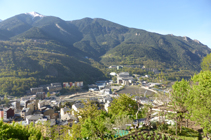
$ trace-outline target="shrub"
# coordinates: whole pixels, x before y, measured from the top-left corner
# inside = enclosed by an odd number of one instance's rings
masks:
[[[157,130],[162,132],[168,130],[168,124],[161,122],[163,123],[157,122],[156,124]]]

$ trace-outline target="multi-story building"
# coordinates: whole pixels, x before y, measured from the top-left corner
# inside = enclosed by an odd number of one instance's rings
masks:
[[[2,107],[0,110],[0,119],[3,119],[4,117],[4,112]]]
[[[45,99],[45,92],[36,92],[36,97],[37,99],[41,99],[41,100]]]
[[[52,87],[57,86],[62,86],[61,83],[51,83],[51,85]]]
[[[117,75],[117,84],[128,85],[134,81],[134,78],[128,74],[130,73],[128,72],[122,72],[118,74]]]
[[[58,86],[51,86],[47,87],[47,89],[49,92],[53,92],[62,90],[62,86],[60,85],[56,85]]]
[[[15,112],[21,111],[20,101],[16,101],[15,100],[14,105]]]
[[[30,115],[26,116],[26,123],[29,124],[32,122],[34,123],[39,119],[43,118],[43,114],[38,114],[34,115]]]
[[[10,108],[2,108],[4,109],[0,109],[0,119],[4,119],[4,120],[14,117],[14,109]]]
[[[43,87],[39,87],[35,88],[30,88],[31,93],[35,94],[35,93],[39,92],[43,92]]]

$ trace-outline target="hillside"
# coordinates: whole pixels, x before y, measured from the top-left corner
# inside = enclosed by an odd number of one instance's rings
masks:
[[[143,35],[142,35],[138,33],[137,37],[136,37],[126,40],[122,43],[109,51],[104,55],[103,54],[102,59],[101,61],[108,64],[112,64],[115,60],[116,64],[140,64],[147,65],[147,61],[151,60],[156,64],[162,64],[164,67],[169,68],[183,69],[194,70],[200,70],[200,66],[201,60],[205,55],[210,53],[210,49],[208,47],[203,45],[199,43],[197,44],[192,40],[185,41],[185,37],[178,37],[169,35],[165,36],[152,33],[147,33]],[[136,38],[139,42],[134,43]],[[148,67],[153,67],[149,65]],[[147,39],[142,39],[142,38],[146,38]]]
[[[75,81],[81,80],[87,83],[91,83],[95,81],[95,80],[99,80],[105,78],[103,73],[99,70],[93,67],[87,63],[80,61],[73,57],[65,54],[58,51],[54,50],[54,48],[59,47],[63,50],[62,46],[57,45],[51,42],[47,42],[43,43],[42,41],[38,42],[34,42],[33,40],[29,40],[22,42],[16,42],[0,41],[0,57],[1,55],[0,68],[1,71],[0,76],[0,83],[1,93],[7,92],[11,95],[20,95],[24,94],[26,89],[40,85],[40,84],[44,84],[52,82]]]
[[[155,68],[162,69],[169,68],[177,70],[181,69],[182,70],[199,71],[202,58],[211,52],[209,48],[198,41],[190,39],[191,38],[171,35],[162,35],[157,33],[153,33],[140,29],[129,28],[104,19],[96,18],[95,19],[87,18],[71,21],[65,21],[57,17],[49,16],[44,16],[37,13],[33,13],[38,16],[33,16],[29,14],[20,14],[0,22],[0,40],[1,60],[0,64],[1,70],[1,85],[2,93],[7,92],[13,94],[23,94],[25,90],[32,86],[36,86],[43,83],[58,81],[67,81],[82,80],[88,83],[98,79],[105,79],[107,74],[105,67],[116,64],[127,64],[131,65],[136,64],[145,65],[146,68]],[[18,81],[32,81],[30,82],[15,82]]]
[[[78,21],[72,21],[71,23],[75,24],[79,29],[83,33],[84,37],[81,41],[75,43],[74,46],[86,52],[91,53],[101,58],[101,62],[108,65],[117,64],[142,64],[146,65],[149,60],[155,61],[154,63],[157,63],[169,68],[178,68],[192,70],[200,70],[200,63],[202,58],[211,52],[209,48],[196,40],[192,40],[187,37],[181,37],[170,35],[163,35],[155,33],[148,32],[144,30],[138,29],[129,28],[101,19],[92,19],[86,18]],[[153,67],[153,63],[152,65],[148,67]]]

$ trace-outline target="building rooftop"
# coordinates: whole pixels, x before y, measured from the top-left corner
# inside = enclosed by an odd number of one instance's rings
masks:
[[[75,103],[74,106],[75,104],[76,108],[84,108],[84,104],[82,103]]]
[[[119,75],[128,75],[129,77],[129,72],[121,72],[117,75],[121,76]]]
[[[25,117],[29,120],[37,120],[43,117],[43,114],[38,114],[34,115],[29,115]]]
[[[64,112],[70,111],[70,108],[65,107],[63,108]]]

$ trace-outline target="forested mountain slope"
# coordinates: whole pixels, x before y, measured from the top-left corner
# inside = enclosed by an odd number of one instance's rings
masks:
[[[53,82],[76,81],[80,80],[86,83],[92,83],[96,81],[96,80],[105,79],[104,74],[98,69],[93,67],[89,64],[79,60],[72,56],[64,54],[61,50],[65,51],[70,51],[63,47],[55,44],[51,42],[35,42],[32,40],[27,40],[22,42],[18,42],[0,41],[0,54],[1,58],[0,63],[0,88],[2,93],[8,93],[11,95],[19,95],[24,94],[26,89],[48,83]],[[60,51],[55,49],[60,48]]]
[[[187,37],[182,37],[171,35],[163,35],[146,31],[141,29],[129,28],[104,19],[96,18],[95,19],[87,18],[71,21],[65,21],[57,17],[39,15],[34,17],[29,14],[20,14],[0,22],[0,49],[1,57],[0,66],[1,70],[0,74],[1,76],[0,80],[2,87],[2,92],[8,92],[13,94],[20,93],[32,86],[36,86],[43,83],[58,81],[65,81],[82,80],[90,83],[95,80],[107,78],[99,69],[94,68],[88,58],[92,58],[96,62],[102,63],[106,66],[114,64],[142,64],[149,68],[153,68],[159,66],[166,68],[185,69],[195,71],[200,69],[200,63],[203,57],[207,55],[211,50],[205,45],[196,40],[193,40]],[[27,80],[32,82],[21,82]],[[22,81],[16,83],[17,80]]]

